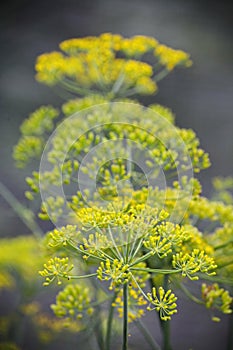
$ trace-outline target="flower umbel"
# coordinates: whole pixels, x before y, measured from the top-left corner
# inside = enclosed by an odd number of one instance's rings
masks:
[[[130,93],[153,94],[157,89],[156,78],[166,74],[177,66],[189,67],[192,64],[188,54],[180,50],[172,49],[164,45],[159,44],[157,40],[153,38],[145,36],[135,36],[131,38],[123,38],[123,36],[105,33],[97,37],[77,38],[64,41],[60,45],[61,52],[53,52],[40,55],[37,60],[36,64],[37,80],[48,85],[58,85],[64,89],[82,95],[86,95],[91,92],[100,91],[110,97]],[[152,53],[154,60],[153,64],[145,62],[145,54]],[[120,53],[121,57],[117,57]]]
[[[154,286],[152,289],[152,293],[148,293],[147,295],[148,299],[152,306],[148,306],[148,310],[155,310],[160,313],[160,318],[165,321],[170,320],[172,315],[176,313],[177,313],[177,306],[176,302],[177,298],[174,293],[173,294],[171,290],[166,291],[162,288],[164,287],[159,287],[158,292]]]
[[[202,297],[204,301],[207,308],[210,309],[214,309],[219,310],[224,313],[228,314],[232,313],[231,305],[233,300],[228,291],[223,288],[220,288],[218,284],[216,282],[212,285],[208,285],[204,283],[202,285]]]
[[[111,284],[109,289],[112,290],[114,286],[121,285],[129,282],[129,266],[128,264],[124,264],[123,261],[118,261],[120,260],[115,259],[112,261],[106,258],[106,262],[101,262],[99,267],[97,271],[97,275],[98,279],[102,280],[111,280]]]
[[[85,285],[78,283],[80,284],[70,284],[65,287],[66,288],[59,293],[56,298],[56,304],[51,305],[51,307],[57,317],[66,317],[70,320],[83,318],[83,314],[85,313],[89,315],[93,314],[93,309],[91,306],[91,293],[90,288]]]
[[[47,264],[44,264],[44,270],[40,271],[39,270],[39,274],[45,278],[44,286],[48,286],[51,282],[52,283],[56,278],[59,285],[63,282],[61,282],[61,278],[69,278],[69,272],[73,269],[74,265],[69,265],[68,263],[69,259],[67,257],[65,258],[60,258],[56,257],[50,259]]]
[[[207,274],[208,275],[213,275],[217,272],[213,271],[218,267],[215,263],[213,258],[208,256],[204,251],[199,251],[198,249],[194,249],[191,254],[186,253],[185,255],[181,252],[173,256],[173,259],[172,264],[174,268],[179,270],[182,272],[182,276],[187,276],[189,279],[194,280],[198,280],[197,272],[202,272]]]

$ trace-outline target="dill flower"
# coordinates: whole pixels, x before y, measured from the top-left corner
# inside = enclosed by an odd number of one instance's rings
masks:
[[[204,283],[202,285],[202,297],[204,301],[207,308],[210,309],[215,309],[219,310],[225,314],[229,314],[232,313],[231,306],[233,298],[229,295],[229,291],[225,290],[224,288],[220,288],[218,284],[216,283],[209,285],[208,285]]]
[[[174,123],[175,117],[171,110],[156,103],[146,108],[128,97],[137,94],[153,94],[158,90],[157,82],[178,66],[189,67],[192,63],[188,53],[161,44],[154,38],[143,36],[128,38],[106,32],[97,37],[76,38],[63,41],[59,46],[60,50],[40,55],[36,63],[36,79],[45,85],[56,86],[77,96],[61,106],[63,121],[55,123],[60,111],[50,106],[41,107],[28,117],[21,127],[22,136],[14,150],[14,157],[18,165],[23,167],[27,162],[42,155],[40,172],[34,172],[26,180],[30,190],[25,193],[31,201],[41,191],[43,201],[39,217],[44,220],[50,219],[58,226],[46,235],[44,242],[50,257],[39,274],[46,279],[43,285],[47,286],[56,280],[59,286],[63,280],[70,283],[57,295],[56,304],[51,305],[54,313],[59,317],[71,320],[90,320],[96,307],[96,317],[103,302],[109,305],[105,344],[105,349],[110,349],[110,338],[114,308],[118,309],[118,315],[123,318],[123,350],[127,350],[128,323],[140,319],[146,310],[155,310],[162,321],[169,321],[177,311],[177,298],[171,289],[178,285],[193,300],[229,314],[231,298],[228,292],[219,286],[215,281],[225,282],[224,276],[229,276],[231,261],[223,261],[223,253],[232,243],[232,203],[225,204],[219,200],[213,201],[201,196],[201,185],[193,175],[210,166],[208,154],[204,152],[195,133],[191,130],[178,128]],[[183,278],[209,280],[213,282],[212,286],[202,285],[202,301],[192,295],[182,283]],[[199,224],[203,219],[212,223],[213,230],[211,238],[206,236],[206,230],[200,230]],[[89,284],[71,282],[90,278]],[[46,326],[49,321],[41,316],[40,323]],[[45,145],[47,137],[55,128],[49,142]]]
[[[69,277],[68,273],[72,270],[74,266],[68,264],[68,258],[60,258],[56,257],[50,259],[47,264],[44,264],[44,270],[39,271],[39,274],[44,277],[46,277],[44,284],[44,286],[46,286],[53,282],[56,278],[59,286],[62,282],[61,281],[61,277],[65,278],[69,278]]]
[[[91,306],[91,293],[89,288],[85,285],[80,284],[68,284],[65,289],[59,292],[56,298],[56,304],[52,304],[51,307],[56,316],[61,317],[65,317],[69,320],[75,319],[79,319],[83,318],[83,314],[86,313],[90,316],[93,312],[93,308]]]
[[[158,63],[163,67],[169,71],[180,65],[187,67],[191,65],[191,61],[188,54],[180,50],[174,50],[164,45],[160,45],[157,40],[151,37],[143,36],[135,36],[131,38],[123,38],[122,36],[106,33],[96,37],[77,38],[66,40],[61,43],[59,47],[65,54],[61,52],[54,52],[43,54],[38,57],[36,64],[37,80],[48,85],[59,85],[64,89],[84,95],[88,92],[93,92],[100,91],[105,94],[115,95],[131,93],[152,94],[157,91],[156,76],[162,73],[156,70],[153,65],[147,63],[142,58],[146,53],[153,52],[155,60],[154,64]],[[120,52],[123,58],[117,57]]]
[[[155,287],[152,288],[152,293],[148,293],[147,295],[149,300],[151,304],[152,305],[148,307],[148,310],[152,310],[156,309],[156,311],[160,313],[160,318],[165,321],[172,319],[171,318],[171,314],[172,315],[178,312],[176,308],[177,306],[176,302],[177,298],[171,290],[166,291],[162,288],[164,287],[159,287],[158,293],[158,295]]]
[[[180,50],[175,50],[164,45],[158,45],[155,49],[155,55],[159,57],[159,62],[164,65],[169,71],[173,69],[174,69],[175,66],[179,65],[183,65],[187,67],[189,67],[192,63],[190,59],[190,55]]]

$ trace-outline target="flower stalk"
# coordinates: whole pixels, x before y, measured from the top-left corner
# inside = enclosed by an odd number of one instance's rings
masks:
[[[108,316],[107,327],[106,338],[106,342],[105,349],[107,350],[111,350],[111,339],[112,325],[113,321],[114,313],[115,308],[114,303],[118,293],[116,292],[114,292],[113,296],[110,302],[109,312]]]
[[[122,350],[128,350],[128,283],[126,282],[123,286],[123,339]]]

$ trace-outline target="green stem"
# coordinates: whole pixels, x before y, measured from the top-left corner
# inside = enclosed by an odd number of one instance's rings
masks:
[[[116,251],[116,255],[117,254],[119,259],[120,259],[121,261],[122,257],[119,251],[115,241],[114,238],[113,234],[112,233],[110,226],[108,226],[108,232],[112,241],[113,244]],[[100,230],[99,232],[102,234],[102,233]]]
[[[118,78],[115,82],[112,88],[111,92],[113,95],[113,96],[117,94],[123,84],[125,77],[125,75],[121,72],[118,77]]]
[[[146,268],[130,268],[130,270],[135,271],[142,271],[149,272],[157,274],[174,274],[178,273],[182,271],[181,269],[173,270],[156,269]]]
[[[62,87],[74,93],[80,94],[82,96],[89,94],[94,93],[91,89],[87,89],[80,87],[77,83],[73,82],[70,80],[63,78],[65,79],[60,80],[59,83]]]
[[[76,251],[77,251],[83,255],[86,255],[93,258],[99,260],[104,261],[106,260],[96,255],[94,255],[90,253],[86,250],[83,250],[81,249],[77,246],[76,246],[69,241],[68,243],[67,241],[67,245]]]
[[[111,336],[112,324],[114,313],[115,306],[113,306],[113,304],[115,301],[117,294],[117,292],[115,292],[112,299],[111,298],[111,303],[110,305],[108,318],[107,325],[106,340],[106,344],[105,349],[107,350],[111,350]]]
[[[141,262],[146,260],[154,254],[150,251],[151,252],[149,252],[143,256],[134,261],[131,265],[130,263],[130,267],[131,267]]]
[[[128,350],[128,283],[125,283],[123,287],[123,341],[122,350]]]
[[[212,282],[221,283],[227,285],[233,286],[233,279],[223,278],[225,277],[212,276],[205,274],[199,274],[199,277],[203,280],[211,281]]]
[[[138,239],[133,240],[133,243],[131,245],[131,250],[129,254],[128,260],[129,262],[133,260],[133,259],[137,254],[141,247],[144,239],[144,237],[138,240]],[[137,247],[135,248],[136,243],[137,243]]]
[[[157,343],[154,339],[151,334],[141,321],[139,318],[136,323],[136,325],[141,332],[147,341],[149,345],[150,343],[151,349],[156,350],[161,350],[160,346]]]
[[[233,314],[231,314],[229,318],[229,327],[227,339],[227,350],[232,350],[233,348],[233,331],[232,333],[233,325]]]
[[[179,285],[179,287],[189,299],[193,301],[198,304],[203,305],[204,305],[204,302],[199,299],[192,294],[182,283],[177,284]]]
[[[218,264],[218,268],[220,269],[233,264],[233,260],[230,260],[230,261],[220,264]]]
[[[224,248],[233,243],[233,239],[228,240],[227,242],[225,242],[222,244],[215,246],[214,247],[215,251],[216,250]]]
[[[68,276],[68,278],[69,280],[74,279],[83,279],[93,277],[97,275],[97,273],[92,273],[90,274],[78,276],[72,275],[74,276]],[[60,277],[65,277],[62,275],[60,275]]]
[[[34,213],[30,210],[23,206],[7,188],[0,181],[0,193],[2,196],[11,207],[18,216],[23,222],[30,230],[33,234],[38,239],[42,237],[43,233],[39,226],[37,224],[34,218]]]
[[[126,90],[125,89],[125,93],[124,94],[122,90],[120,95],[119,93],[119,97],[124,97],[122,96],[127,97],[137,94],[139,92],[138,89],[134,88]]]
[[[148,302],[149,300],[147,296],[142,289],[138,283],[136,279],[132,273],[131,272],[131,276],[137,286],[141,293]]]
[[[93,327],[98,345],[100,350],[103,350],[104,348],[104,339],[102,323],[103,321],[103,315],[101,306],[102,302],[103,301],[99,302],[98,299],[98,298],[95,299],[97,300],[93,303],[92,304],[94,307],[95,312],[94,310],[93,318],[90,323],[90,327]],[[94,289],[97,291],[98,287],[101,286],[96,279],[91,279],[90,281]],[[98,296],[98,292],[96,296],[96,298]],[[89,328],[88,326],[87,330]]]
[[[172,350],[170,343],[170,321],[165,321],[161,320],[161,324],[163,335],[163,350]]]
[[[104,341],[102,331],[101,322],[102,324],[101,316],[101,312],[100,305],[97,305],[95,309],[94,318],[94,322],[92,326],[94,331],[97,343],[100,350],[104,348]],[[91,334],[90,335],[91,337]]]
[[[169,72],[166,68],[162,70],[156,75],[155,76],[154,78],[155,82],[159,82],[161,80],[169,74]]]

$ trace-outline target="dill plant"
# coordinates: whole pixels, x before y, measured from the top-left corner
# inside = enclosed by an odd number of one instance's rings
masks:
[[[232,279],[228,271],[232,269],[232,260],[222,261],[224,252],[232,252],[232,234],[233,208],[231,203],[207,199],[201,195],[201,186],[195,175],[210,165],[208,156],[200,147],[198,139],[193,131],[179,128],[175,124],[175,117],[171,110],[158,104],[151,105],[147,108],[129,96],[152,95],[158,90],[157,83],[178,66],[189,67],[192,63],[188,54],[161,44],[154,38],[143,36],[128,38],[107,33],[99,36],[66,40],[60,44],[60,50],[39,56],[36,63],[36,80],[62,92],[68,100],[59,109],[52,106],[42,106],[28,117],[21,126],[22,136],[14,150],[14,157],[18,166],[23,167],[35,157],[41,158],[40,169],[26,179],[29,186],[26,196],[29,200],[34,200],[38,194],[42,194],[42,203],[39,217],[44,220],[52,220],[56,228],[46,234],[43,242],[48,259],[40,273],[45,279],[44,286],[56,281],[58,285],[65,283],[65,287],[58,293],[55,304],[51,306],[56,315],[69,321],[78,321],[95,333],[99,347],[108,350],[113,346],[111,340],[116,313],[122,318],[122,350],[128,349],[129,322],[135,322],[153,349],[171,350],[169,328],[170,320],[177,311],[175,289],[180,288],[190,299],[209,308],[214,321],[219,319],[218,312],[231,313],[231,298],[229,292],[224,286],[232,287]],[[146,311],[155,311],[159,318],[163,335],[163,343],[160,347],[143,324],[142,318]],[[190,288],[198,279],[204,282],[197,285],[197,294]],[[211,223],[211,230],[202,225],[202,221]],[[230,237],[224,242],[226,233]]]

